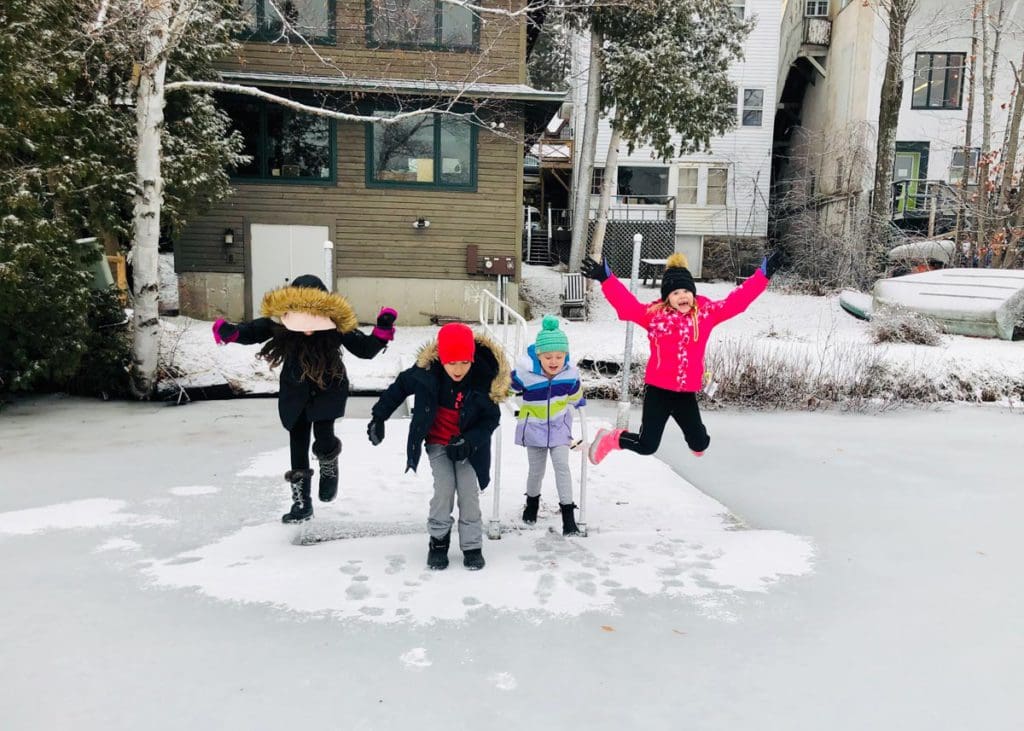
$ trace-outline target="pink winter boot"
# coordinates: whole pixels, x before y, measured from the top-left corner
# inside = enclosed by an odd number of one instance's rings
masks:
[[[599,464],[610,452],[620,449],[619,440],[620,435],[625,432],[625,429],[610,430],[606,429],[599,429],[596,433],[589,451],[589,461],[595,465]]]

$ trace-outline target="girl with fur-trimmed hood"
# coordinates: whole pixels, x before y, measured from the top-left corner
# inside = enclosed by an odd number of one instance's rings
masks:
[[[301,522],[312,518],[311,485],[313,471],[310,467],[309,456],[311,430],[315,437],[313,452],[319,463],[319,500],[329,502],[336,496],[338,484],[338,459],[342,444],[334,433],[334,421],[344,415],[349,385],[340,350],[342,346],[359,358],[373,358],[393,339],[397,312],[390,308],[381,308],[372,334],[368,335],[357,329],[358,321],[352,308],[344,298],[329,291],[318,277],[306,274],[296,278],[290,285],[266,292],[261,307],[263,317],[236,325],[219,318],[213,325],[213,337],[218,344],[236,343],[245,344],[266,343],[257,355],[273,366],[281,366],[278,408],[281,422],[290,435],[291,468],[284,477],[290,484],[293,502],[290,511],[281,517],[284,523]]]
[[[610,271],[606,263],[601,264],[588,257],[580,268],[583,275],[601,282],[602,293],[614,308],[619,318],[637,323],[648,332],[650,354],[645,373],[645,393],[640,431],[635,433],[620,429],[613,430],[601,429],[596,433],[589,452],[590,461],[596,465],[612,451],[626,449],[642,455],[652,455],[659,446],[667,420],[672,417],[679,426],[691,451],[699,458],[710,444],[710,438],[702,421],[696,398],[705,383],[704,355],[710,331],[722,322],[743,312],[768,286],[768,281],[778,266],[777,254],[766,256],[757,271],[724,299],[716,301],[697,295],[695,283],[684,255],[676,252],[667,259],[661,285],[661,299],[642,304]]]
[[[499,345],[462,323],[451,323],[441,327],[436,341],[426,344],[420,351],[415,365],[402,372],[374,405],[367,431],[371,444],[380,445],[385,435],[384,423],[407,397],[414,396],[414,406],[407,439],[407,470],[416,470],[425,445],[433,476],[434,493],[430,503],[427,525],[430,536],[427,563],[429,569],[439,570],[447,568],[454,503],[457,495],[459,510],[459,540],[465,567],[471,570],[483,569],[485,563],[482,553],[482,517],[478,495],[490,482],[491,453],[490,437],[499,424],[500,412],[498,404],[507,397],[510,383],[510,369]]]

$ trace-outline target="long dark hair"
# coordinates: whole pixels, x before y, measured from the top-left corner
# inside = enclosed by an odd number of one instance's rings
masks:
[[[308,336],[300,332],[291,331],[275,322],[272,326],[272,337],[259,352],[257,357],[264,359],[268,364],[275,367],[280,365],[286,360],[292,360],[298,364],[302,379],[310,381],[321,389],[326,389],[329,383],[344,378],[346,372],[342,362],[337,331],[320,331]]]

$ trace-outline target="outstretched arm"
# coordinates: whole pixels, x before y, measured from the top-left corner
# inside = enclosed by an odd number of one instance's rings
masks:
[[[739,286],[732,290],[725,299],[716,301],[710,303],[708,316],[715,324],[725,321],[743,312],[767,288],[768,279],[763,270],[759,268]]]
[[[226,344],[236,342],[243,345],[249,345],[264,342],[272,336],[272,320],[268,318],[259,318],[250,322],[243,322],[235,324],[221,318],[213,323],[212,330],[214,339],[217,344]]]
[[[376,324],[370,336],[358,330],[354,330],[342,335],[342,344],[348,350],[358,357],[366,359],[372,358],[387,346],[394,337],[395,331],[394,323],[397,317],[397,311],[391,308],[382,308],[377,318]]]
[[[588,257],[582,262],[580,271],[583,276],[600,282],[603,294],[615,310],[620,320],[631,321],[635,322],[646,328],[649,320],[646,306],[639,302],[611,272],[606,262],[599,263]]]

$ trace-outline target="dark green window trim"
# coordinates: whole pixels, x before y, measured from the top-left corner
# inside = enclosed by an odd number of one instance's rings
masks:
[[[373,0],[365,0],[365,9],[366,23],[365,30],[367,48],[455,52],[478,52],[480,48],[480,31],[481,25],[479,15],[473,11],[473,26],[472,33],[473,39],[471,45],[460,45],[442,44],[442,18],[442,0],[434,0],[435,6],[435,39],[433,43],[419,43],[380,41],[373,38]]]
[[[247,29],[238,34],[237,38],[244,42],[262,42],[271,43],[283,39],[296,39],[295,34],[284,34],[263,28],[266,15],[264,2],[257,0],[256,15],[256,30]],[[337,25],[336,0],[323,0],[327,5],[328,27],[327,34],[304,38],[313,45],[337,45]]]
[[[365,164],[365,184],[367,188],[397,188],[473,192],[477,192],[478,178],[478,126],[467,121],[470,127],[470,163],[471,167],[470,182],[464,185],[450,184],[439,182],[417,182],[383,181],[374,178],[374,123],[366,123]],[[434,171],[442,171],[441,154],[441,114],[434,114],[433,167]]]
[[[328,118],[329,160],[328,164],[330,172],[329,178],[295,178],[270,175],[267,152],[268,146],[268,128],[266,110],[272,106],[278,106],[268,102],[258,101],[260,107],[259,122],[259,134],[257,144],[259,173],[255,175],[239,175],[232,172],[228,174],[232,183],[243,184],[308,185],[324,187],[337,185],[337,131],[336,120]],[[297,114],[301,113],[289,110]]]

